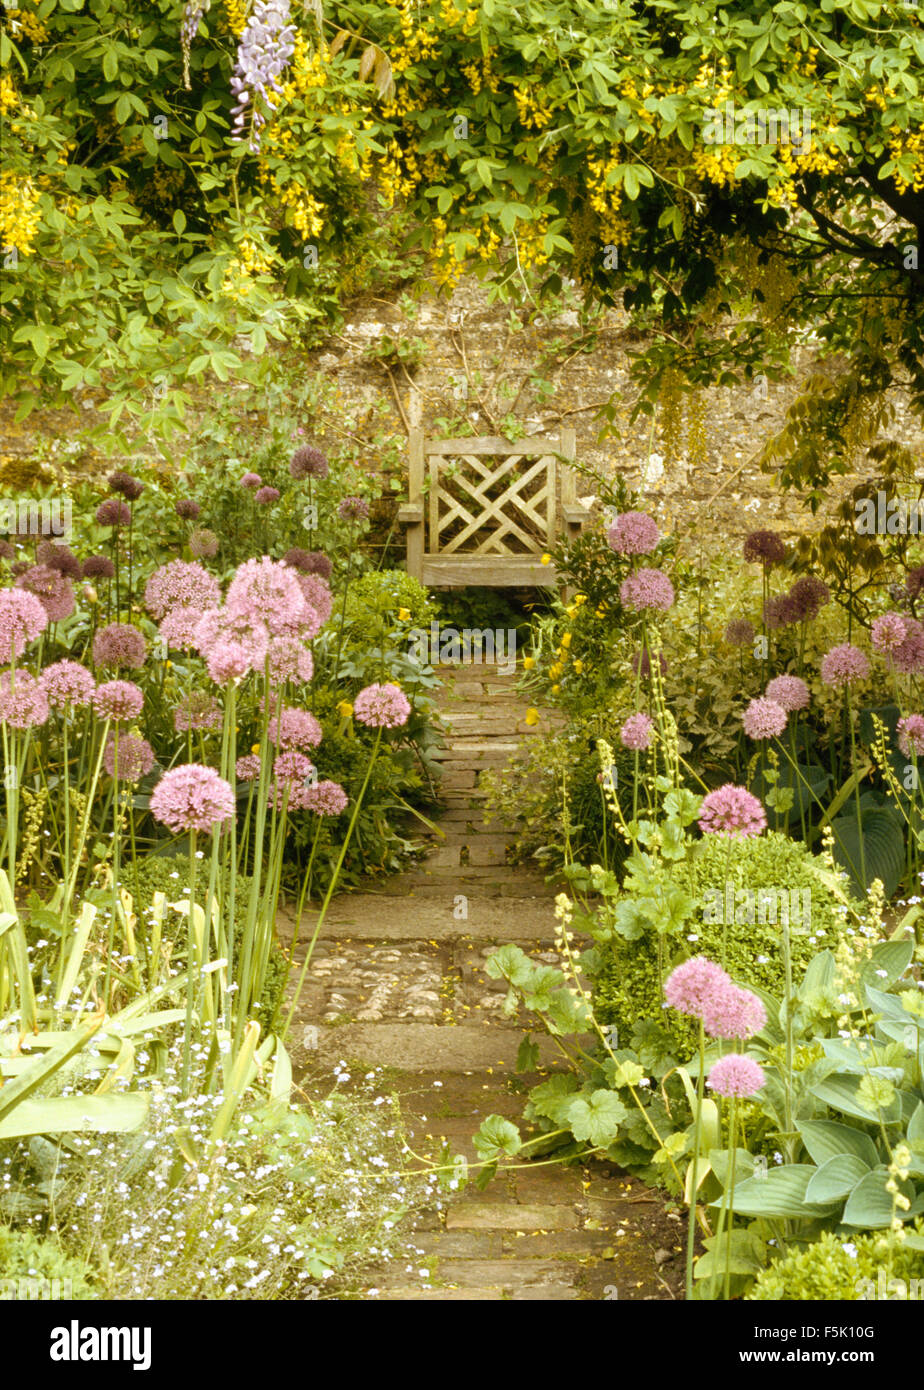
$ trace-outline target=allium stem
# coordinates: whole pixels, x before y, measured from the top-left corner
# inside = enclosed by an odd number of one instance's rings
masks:
[[[693,1296],[693,1264],[699,1169],[699,1155],[705,1067],[704,1059],[705,1049],[705,1033],[702,1018],[699,1022],[699,1067],[696,1092],[697,1100],[694,1121],[694,1146],[690,1172],[691,1192],[689,1204],[686,1258],[686,1268],[685,1295],[688,1302]]]

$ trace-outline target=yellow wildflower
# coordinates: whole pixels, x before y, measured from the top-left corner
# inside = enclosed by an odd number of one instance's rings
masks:
[[[537,709],[531,706],[526,712],[524,722],[529,726],[535,725],[539,719],[539,713]]]
[[[535,658],[531,656],[527,656],[523,658],[523,668],[526,670],[531,670],[535,664]]]
[[[353,712],[353,706],[350,702],[343,700],[338,703],[337,708],[338,713],[344,718],[348,718],[352,716]]]

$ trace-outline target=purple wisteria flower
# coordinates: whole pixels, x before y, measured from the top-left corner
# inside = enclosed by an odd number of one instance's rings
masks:
[[[98,667],[111,667],[117,669],[141,669],[144,665],[146,657],[146,644],[143,635],[130,624],[112,623],[99,630],[93,640],[92,652],[94,665]]]
[[[654,519],[647,514],[636,511],[628,511],[617,516],[606,532],[609,546],[617,553],[623,556],[631,556],[649,554],[655,549],[660,538],[659,529]]]
[[[698,823],[703,833],[746,837],[759,835],[767,825],[765,812],[759,800],[745,788],[728,783],[706,794],[701,804]]]
[[[113,777],[118,776],[120,780],[134,783],[139,781],[152,770],[155,760],[153,749],[143,737],[123,733],[119,738],[117,747],[114,737],[110,737],[104,750],[103,763],[106,772]]]
[[[231,819],[235,811],[235,799],[233,789],[214,769],[198,764],[185,764],[167,771],[152,792],[150,800],[150,810],[155,819],[164,824],[175,834],[190,831],[211,833]]]
[[[900,751],[906,756],[920,756],[924,751],[924,716],[917,714],[913,714],[899,719],[896,729]]]
[[[23,670],[12,671],[6,670],[0,673],[0,722],[16,729],[23,730],[40,726],[46,722],[49,716],[49,706],[45,691],[38,680]]]
[[[41,601],[31,592],[16,588],[0,590],[0,661],[7,662],[18,659],[22,656],[27,644],[35,640],[48,626],[48,615]]]
[[[744,713],[742,722],[745,734],[751,739],[762,740],[778,737],[785,729],[787,721],[787,711],[774,700],[766,697],[757,697],[750,701]]]
[[[296,29],[291,20],[289,0],[255,0],[239,42],[230,88],[235,104],[232,110],[232,139],[244,139],[248,113],[250,117],[249,151],[256,153],[260,150],[261,134],[266,118],[257,107],[259,99],[270,110],[269,97],[283,91],[279,80],[294,52]]]
[[[651,609],[666,611],[673,605],[675,598],[674,590],[670,580],[662,570],[654,568],[641,568],[625,578],[620,587],[620,600],[623,606],[638,611],[645,611]]]
[[[762,1089],[766,1081],[765,1073],[759,1064],[751,1058],[739,1054],[731,1053],[722,1057],[712,1065],[708,1078],[708,1086],[718,1094],[727,1097],[747,1097],[755,1094]]]
[[[399,687],[393,684],[384,684],[374,683],[362,689],[353,702],[355,719],[368,727],[379,728],[394,728],[405,724],[410,714],[411,708],[409,701]]]
[[[788,712],[797,711],[807,707],[810,701],[810,691],[805,681],[794,675],[784,674],[770,680],[766,688],[765,696]]]
[[[732,619],[726,627],[724,636],[725,642],[734,647],[744,647],[752,645],[756,634],[753,625],[748,619]]]
[[[785,546],[781,538],[774,532],[767,530],[756,530],[746,537],[743,547],[743,558],[748,563],[760,563],[767,570],[784,562],[786,555]]]
[[[870,674],[870,663],[865,654],[858,647],[845,643],[834,647],[823,657],[820,670],[823,683],[838,688],[867,679]]]
[[[292,477],[298,479],[309,477],[322,479],[327,477],[329,472],[329,463],[323,452],[313,446],[303,445],[295,450],[290,461],[289,470]]]
[[[89,670],[79,663],[71,660],[64,659],[48,666],[41,673],[39,679],[51,707],[57,709],[62,709],[68,706],[83,707],[90,703],[96,687],[94,678]]]
[[[653,721],[648,715],[641,711],[630,716],[621,727],[619,735],[621,743],[626,749],[634,751],[641,751],[650,747],[652,731],[654,726]]]
[[[93,707],[98,716],[118,722],[125,722],[137,719],[143,707],[144,697],[142,690],[132,682],[117,680],[100,684],[92,696]]]

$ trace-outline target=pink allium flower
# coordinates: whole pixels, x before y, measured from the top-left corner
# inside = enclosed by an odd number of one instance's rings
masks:
[[[697,956],[683,962],[675,968],[664,982],[664,992],[668,1003],[679,1012],[699,1017],[719,998],[733,988],[731,980],[721,966],[705,957]]]
[[[213,531],[207,528],[201,528],[191,533],[189,537],[189,545],[191,553],[198,559],[212,559],[217,555],[219,548],[219,538]]]
[[[200,504],[193,499],[179,499],[175,504],[175,511],[180,518],[186,520],[195,520],[200,515],[201,509]]]
[[[44,607],[50,622],[62,621],[74,612],[75,604],[72,584],[64,574],[45,564],[33,565],[15,580],[16,587],[35,594]]]
[[[242,643],[222,638],[210,648],[206,661],[209,676],[217,685],[224,685],[230,682],[242,680],[255,669],[250,649]]]
[[[777,630],[782,627],[793,625],[800,620],[798,607],[788,594],[769,598],[765,603],[763,607],[764,624],[769,631]]]
[[[651,553],[656,547],[660,538],[659,528],[653,517],[638,511],[628,511],[617,516],[607,531],[608,544],[617,553],[623,556],[633,556]]]
[[[346,521],[365,520],[369,515],[369,503],[359,496],[347,496],[339,504],[337,509],[339,518]]]
[[[291,476],[297,479],[302,479],[308,477],[316,477],[322,479],[328,476],[329,466],[326,456],[319,450],[311,446],[303,445],[295,450],[291,459],[289,469]]]
[[[341,814],[350,802],[341,785],[331,780],[324,780],[305,787],[302,796],[302,808],[323,816],[335,816]]]
[[[304,799],[307,789],[316,770],[314,765],[306,755],[293,749],[279,754],[274,760],[273,769],[273,783],[270,794],[276,809],[280,811],[285,804],[289,810],[306,809]]]
[[[280,491],[276,488],[271,486],[263,486],[254,493],[254,498],[255,502],[261,505],[267,505],[278,501],[281,495]]]
[[[260,776],[261,761],[259,755],[249,754],[238,758],[235,767],[237,777],[242,781],[255,780]]]
[[[804,709],[810,702],[810,693],[807,684],[798,676],[783,674],[769,681],[765,693],[767,699],[773,701],[788,712]]]
[[[889,652],[886,658],[887,667],[900,674],[924,674],[924,628],[918,620],[909,617],[905,619],[906,629],[904,640]]]
[[[216,731],[222,727],[222,709],[217,700],[207,693],[194,691],[174,710],[174,727],[176,732],[180,733],[192,731]]]
[[[794,582],[787,597],[798,621],[805,622],[812,620],[830,600],[830,588],[816,576],[807,575],[801,577]]]
[[[206,659],[210,677],[219,684],[242,678],[252,671],[263,669],[270,641],[267,629],[253,606],[249,609],[226,607],[204,613],[196,628],[195,639],[197,649]]]
[[[881,654],[889,653],[902,644],[906,636],[906,620],[900,613],[890,612],[875,618],[871,630],[871,644],[874,650]]]
[[[322,729],[320,723],[312,713],[293,707],[282,708],[281,713],[273,712],[269,722],[269,738],[282,751],[296,750],[317,747],[322,739]]]
[[[36,551],[36,560],[38,564],[44,565],[53,570],[72,579],[80,579],[82,571],[81,562],[68,546],[52,540],[46,539],[38,544]]]
[[[755,636],[755,630],[753,624],[746,619],[733,619],[727,626],[725,632],[725,642],[734,647],[742,647],[749,646],[753,643]]]
[[[862,651],[853,645],[844,643],[833,648],[823,657],[821,664],[821,678],[823,682],[836,688],[850,684],[855,681],[865,680],[870,675],[870,665],[868,659]]]
[[[92,649],[93,661],[95,666],[131,669],[139,669],[143,667],[146,657],[146,645],[143,635],[134,627],[128,624],[112,623],[100,629],[95,636]]]
[[[358,693],[353,703],[355,719],[367,726],[377,728],[394,728],[405,724],[411,712],[410,703],[402,691],[395,685],[374,683],[364,688]]]
[[[734,837],[759,835],[766,826],[766,816],[760,801],[745,788],[729,784],[725,784],[704,797],[699,814],[698,823],[703,833],[730,835]]]
[[[214,769],[198,764],[185,764],[167,771],[152,792],[150,799],[150,810],[155,819],[164,824],[175,834],[187,831],[212,832],[231,819],[235,811],[235,799],[233,789]]]
[[[103,763],[106,773],[115,778],[117,771],[120,781],[137,782],[152,770],[155,760],[152,747],[143,737],[123,733],[119,738],[117,752],[115,739],[111,737],[107,742],[103,756]]]
[[[312,653],[300,638],[282,636],[270,638],[268,653],[269,665],[269,676],[271,685],[278,688],[287,681],[298,683],[306,683],[313,678],[314,666]]]
[[[199,563],[174,559],[152,572],[147,581],[145,589],[145,605],[156,619],[162,619],[173,609],[181,607],[198,609],[200,613],[213,609],[220,603],[220,588],[217,580]]]
[[[309,606],[316,612],[319,622],[319,627],[329,620],[333,606],[333,596],[327,582],[318,574],[309,572],[298,574],[297,578],[304,597]]]
[[[99,524],[106,526],[115,527],[129,524],[131,520],[131,508],[118,497],[105,499],[96,510],[96,519]]]
[[[761,563],[765,570],[784,562],[786,555],[785,546],[781,538],[774,532],[767,530],[757,530],[746,537],[743,548],[743,558],[748,563]]]
[[[703,1009],[702,1016],[705,1029],[711,1036],[724,1039],[739,1038],[743,1039],[752,1037],[766,1025],[766,1011],[759,997],[751,991],[739,988],[731,984],[726,993],[717,993]]]
[[[0,673],[0,721],[16,729],[24,730],[45,724],[49,716],[49,705],[44,689],[38,681],[26,671],[20,670],[13,672],[6,670]]]
[[[913,714],[898,720],[897,731],[899,748],[905,756],[920,756],[924,751],[924,716],[917,714]]]
[[[639,751],[649,748],[653,726],[653,721],[647,714],[639,712],[632,715],[627,719],[620,730],[619,736],[623,746],[628,750]]]
[[[204,614],[201,608],[190,606],[180,606],[170,610],[159,624],[159,634],[169,649],[196,647],[196,631]]]
[[[245,473],[241,479],[241,486],[250,490],[255,490],[261,487],[262,483],[262,479],[260,475],[254,472],[250,471]]]
[[[623,606],[638,611],[653,609],[666,611],[674,604],[675,596],[673,587],[665,572],[655,568],[641,568],[625,578],[620,587],[620,600]]]
[[[81,567],[81,578],[86,579],[103,578],[101,579],[112,579],[115,574],[115,566],[111,559],[105,556],[97,555],[91,555],[84,560]]]
[[[785,729],[787,721],[787,714],[785,709],[773,699],[758,696],[750,701],[743,715],[743,726],[745,734],[752,739],[767,739],[779,736]]]
[[[27,644],[36,639],[48,627],[49,617],[41,601],[32,593],[16,588],[0,590],[0,661],[7,662],[21,658]]]
[[[727,1097],[746,1097],[756,1094],[765,1084],[766,1079],[764,1071],[756,1061],[742,1055],[731,1053],[720,1058],[711,1068],[708,1079],[708,1086],[718,1094]]]
[[[90,702],[96,687],[92,674],[80,663],[65,659],[49,665],[40,674],[39,681],[52,708],[64,708],[69,704],[75,706],[85,706]]]
[[[143,707],[144,697],[142,690],[135,683],[119,680],[99,684],[92,698],[93,708],[100,717],[122,722],[137,719]]]
[[[296,573],[284,564],[265,556],[258,559],[252,559],[239,566],[229,586],[227,594],[227,607],[229,611],[250,614],[265,624],[271,636],[297,635],[304,627],[317,622],[317,616],[309,607],[302,593]]]

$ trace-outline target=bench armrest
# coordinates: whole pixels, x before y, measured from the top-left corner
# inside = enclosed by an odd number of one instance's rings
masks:
[[[422,523],[424,516],[424,509],[422,503],[406,503],[399,507],[397,513],[397,519],[399,523],[408,524]]]
[[[562,514],[567,525],[582,525],[590,519],[591,515],[590,511],[585,507],[579,504],[564,504],[562,507]]]

